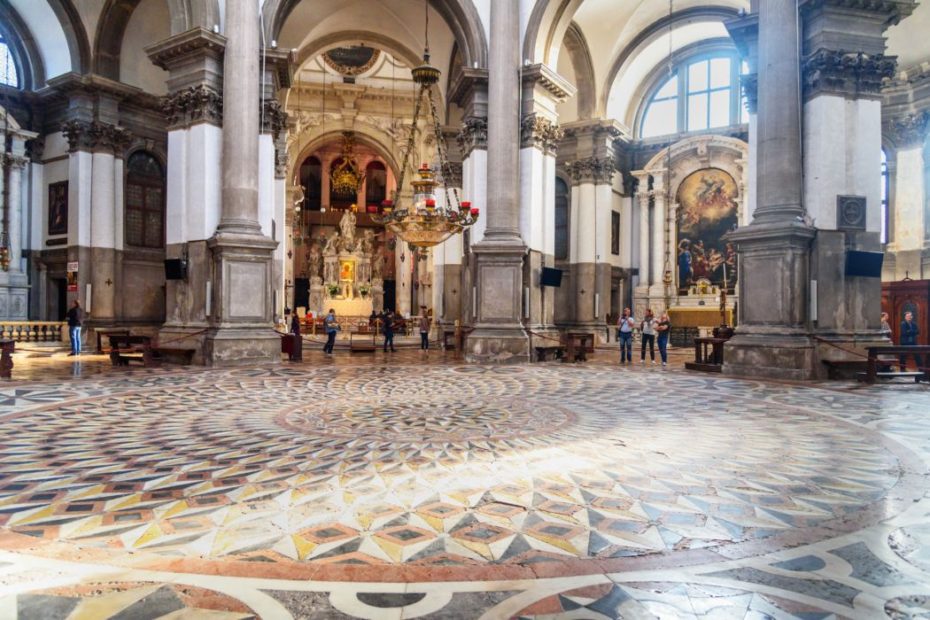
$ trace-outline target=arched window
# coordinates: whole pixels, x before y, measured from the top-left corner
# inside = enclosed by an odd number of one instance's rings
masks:
[[[4,37],[0,33],[0,84],[18,88],[20,83],[14,59],[10,49]]]
[[[641,118],[640,127],[640,138],[646,138],[686,132],[698,132],[744,122],[745,116],[741,111],[742,102],[739,85],[739,73],[741,66],[736,57],[729,53],[690,59],[675,69],[673,75],[661,82],[653,89]]]
[[[165,178],[162,165],[152,154],[139,150],[131,155],[127,164],[127,175],[125,197],[125,242],[127,246],[150,248],[164,248],[165,186]]]
[[[570,192],[568,184],[561,177],[556,177],[555,186],[555,259],[560,260],[567,260],[569,256],[569,224]]]
[[[387,172],[384,164],[378,161],[373,161],[367,165],[365,181],[366,183],[366,204],[379,206],[387,197]]]
[[[888,241],[889,215],[889,183],[890,181],[887,154],[883,148],[881,151],[881,243],[886,244]]]
[[[316,156],[312,156],[303,161],[300,170],[300,182],[304,189],[305,197],[304,208],[310,211],[320,211],[322,207],[322,165],[320,160]]]

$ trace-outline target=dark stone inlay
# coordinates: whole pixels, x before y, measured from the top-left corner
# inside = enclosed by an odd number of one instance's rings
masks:
[[[846,606],[852,609],[855,597],[861,594],[860,590],[830,579],[805,579],[782,576],[752,568],[741,568],[737,569],[711,573],[707,576],[731,579],[773,587],[829,601]]]
[[[384,609],[393,608],[400,608],[415,604],[425,599],[426,593],[360,593],[355,594],[358,600],[367,605]]]

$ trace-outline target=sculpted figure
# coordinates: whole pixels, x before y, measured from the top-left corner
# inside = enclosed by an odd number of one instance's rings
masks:
[[[322,266],[323,264],[322,254],[318,243],[314,242],[311,247],[309,253],[308,262],[310,269],[310,277],[321,277]]]
[[[354,249],[355,243],[356,215],[349,209],[343,216],[340,222],[339,227],[341,232],[343,247],[350,251]]]
[[[339,254],[340,246],[339,232],[334,230],[326,240],[323,252],[324,255],[330,255]]]
[[[367,256],[371,254],[374,248],[374,239],[375,235],[374,231],[370,230],[366,230],[363,234],[360,244],[360,253]]]
[[[385,259],[382,250],[381,252],[379,247],[372,261],[372,280],[383,280],[383,272]]]

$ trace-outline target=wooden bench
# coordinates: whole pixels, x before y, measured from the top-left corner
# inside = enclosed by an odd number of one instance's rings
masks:
[[[917,355],[923,359],[925,368],[930,354],[930,346],[906,346],[882,345],[878,346],[867,347],[868,357],[868,364],[867,371],[858,374],[857,379],[868,384],[873,384],[879,379],[912,378],[918,383],[922,380],[930,380],[929,376],[925,369],[919,369],[913,372],[880,372],[879,365],[888,365],[888,356]],[[892,364],[899,361],[894,359]]]
[[[536,355],[535,360],[543,362],[550,360],[550,354],[554,360],[560,360],[564,357],[566,350],[566,346],[559,344],[557,345],[549,345],[535,346],[534,348]]]
[[[108,336],[110,343],[110,359],[113,366],[127,366],[133,362],[138,362],[146,365],[144,358],[144,352],[151,347],[151,337],[139,335],[121,334],[112,334]]]
[[[126,329],[103,329],[99,330],[95,330],[97,345],[97,353],[105,353],[105,348],[103,344],[105,340],[115,336],[130,336],[130,330]],[[112,340],[110,340],[111,344]]]

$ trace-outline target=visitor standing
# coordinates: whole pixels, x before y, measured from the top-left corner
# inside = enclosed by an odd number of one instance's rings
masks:
[[[646,309],[644,318],[640,326],[642,338],[641,351],[641,363],[645,364],[646,349],[648,345],[650,353],[650,357],[653,364],[655,364],[655,345],[656,323],[654,314],[651,309]]]
[[[657,341],[663,368],[667,366],[667,350],[671,326],[670,318],[667,312],[663,312],[655,328],[657,332]]]
[[[390,310],[385,310],[383,317],[383,327],[382,327],[384,338],[384,342],[383,349],[386,353],[390,347],[391,352],[395,352],[394,343],[394,326],[395,318],[394,313]]]
[[[620,346],[620,363],[628,362],[632,364],[632,341],[635,322],[630,308],[625,308],[618,322],[618,335]]]
[[[82,326],[84,318],[84,313],[78,300],[75,300],[72,306],[67,313],[67,320],[69,328],[70,345],[71,349],[69,356],[81,355],[81,348]]]
[[[421,306],[421,314],[418,320],[418,324],[421,341],[421,350],[429,350],[429,339],[430,321],[427,315],[427,310],[426,306]]]
[[[290,361],[302,361],[302,346],[301,325],[300,318],[297,312],[294,312],[291,318],[290,331],[292,344],[290,357]]]
[[[340,328],[336,319],[335,310],[331,308],[324,320],[324,325],[327,336],[327,341],[324,347],[324,353],[332,355],[337,334]]]
[[[914,319],[912,311],[906,311],[900,329],[900,346],[915,346],[918,344],[917,339],[920,333],[919,328]],[[912,354],[903,354],[899,357],[902,372],[906,371],[907,361],[908,355],[913,355],[918,370],[923,370],[923,362],[922,358],[918,353]]]
[[[882,336],[888,338],[890,341],[892,338],[892,329],[890,325],[890,318],[888,312],[881,312],[881,323],[880,332]]]

